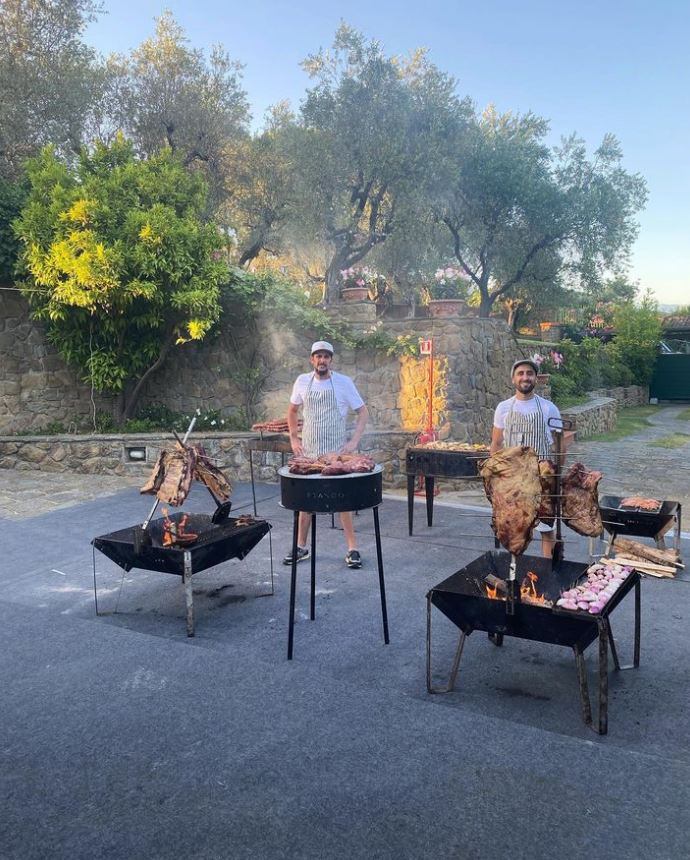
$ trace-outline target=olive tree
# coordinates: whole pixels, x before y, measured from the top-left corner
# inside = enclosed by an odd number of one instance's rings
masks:
[[[387,240],[399,224],[403,210],[418,197],[433,172],[448,138],[448,127],[462,124],[467,107],[456,98],[454,81],[434,67],[421,51],[406,59],[386,56],[379,42],[366,40],[361,34],[342,23],[336,34],[331,51],[322,51],[307,58],[303,65],[314,83],[302,105],[295,155],[297,170],[295,216],[308,236],[320,238],[329,250],[325,274],[324,300],[329,302],[337,295],[340,271],[362,261],[376,247]]]
[[[637,232],[636,215],[646,201],[646,184],[643,178],[623,169],[621,148],[613,136],[607,135],[590,160],[584,141],[572,135],[553,151],[543,142],[549,127],[546,121],[529,113],[525,116],[501,115],[490,107],[458,136],[453,157],[445,163],[446,171],[439,175],[434,204],[437,216],[449,232],[454,255],[481,295],[480,316],[488,316],[495,302],[514,293],[519,285],[531,280],[538,285],[537,273],[550,266],[556,254],[558,272],[571,285],[595,289],[606,275],[624,268]]]

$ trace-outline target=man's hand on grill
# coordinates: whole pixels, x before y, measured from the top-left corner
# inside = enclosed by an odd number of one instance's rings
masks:
[[[301,442],[298,438],[294,439],[291,438],[290,442],[292,451],[295,456],[302,456],[304,452],[303,447]]]
[[[343,446],[340,453],[347,454],[354,453],[357,448],[357,443],[352,440],[348,440]]]

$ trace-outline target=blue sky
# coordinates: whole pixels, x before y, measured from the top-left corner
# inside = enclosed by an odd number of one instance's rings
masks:
[[[621,140],[627,170],[641,173],[649,183],[650,199],[640,218],[640,230],[630,274],[665,303],[690,303],[690,3],[676,0],[612,2],[523,0],[486,0],[481,4],[464,0],[422,0],[414,3],[374,0],[343,3],[254,0],[221,3],[216,0],[168,0],[167,4],[147,0],[104,0],[107,13],[88,29],[85,39],[103,53],[129,51],[153,32],[153,19],[168,7],[196,47],[204,48],[221,42],[232,57],[245,64],[244,82],[257,126],[267,106],[286,98],[297,108],[308,82],[298,63],[307,55],[329,45],[341,19],[381,41],[389,54],[406,53],[419,46],[429,48],[432,61],[456,77],[460,94],[468,95],[481,107],[492,101],[500,111],[534,112],[550,120],[552,143],[575,130],[593,150],[607,131]]]

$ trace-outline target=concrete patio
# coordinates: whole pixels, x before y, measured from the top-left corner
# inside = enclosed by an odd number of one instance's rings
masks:
[[[425,688],[425,595],[428,589],[493,545],[486,513],[438,504],[432,530],[417,509],[415,536],[408,538],[404,502],[387,498],[381,508],[391,643],[383,644],[370,511],[357,518],[365,567],[353,572],[343,565],[343,536],[320,517],[316,621],[308,621],[308,563],[300,566],[294,661],[286,662],[289,569],[279,564],[291,536],[291,514],[278,506],[277,486],[261,485],[259,513],[272,523],[275,595],[260,598],[270,584],[269,542],[267,538],[242,562],[232,561],[194,577],[196,638],[186,638],[180,578],[135,570],[125,575],[101,554],[97,559],[101,618],[94,615],[91,537],[143,520],[151,504],[131,487],[98,496],[98,478],[92,478],[92,500],[35,516],[0,519],[4,541],[1,580],[3,724],[1,856],[8,858],[248,858],[433,857],[492,858],[505,853],[524,858],[580,857],[665,858],[685,856],[690,835],[690,745],[685,728],[688,705],[688,580],[644,580],[642,594],[642,661],[639,670],[610,673],[609,735],[600,737],[582,723],[573,655],[567,649],[508,639],[500,650],[478,632],[468,640],[455,693],[430,697]],[[446,676],[457,637],[452,624],[434,613],[435,681]],[[611,616],[623,659],[631,655],[632,597]],[[586,560],[586,541],[567,532],[566,558]],[[209,510],[208,495],[196,486],[185,509]],[[249,487],[237,487],[234,506],[248,511]],[[596,647],[587,650],[593,695]]]

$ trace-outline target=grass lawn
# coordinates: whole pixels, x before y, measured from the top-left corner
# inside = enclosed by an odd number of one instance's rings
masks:
[[[587,441],[591,441],[614,442],[620,439],[633,434],[643,429],[647,426],[651,426],[647,418],[657,412],[661,407],[657,406],[647,405],[624,409],[619,412],[616,427],[612,430],[601,434],[597,434],[587,438]]]
[[[677,419],[690,421],[690,407],[689,407],[677,415]]]
[[[679,448],[690,442],[690,434],[684,433],[674,433],[649,442],[651,446],[667,448]]]

